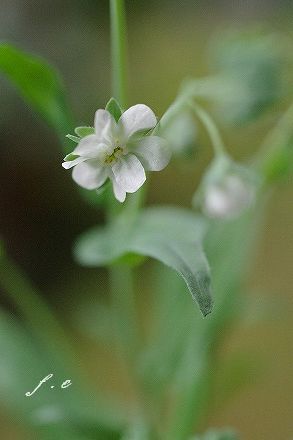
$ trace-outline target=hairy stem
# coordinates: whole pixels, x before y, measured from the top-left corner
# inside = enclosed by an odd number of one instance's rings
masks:
[[[190,107],[201,122],[204,126],[211,140],[214,151],[216,155],[226,155],[226,149],[219,131],[216,125],[208,113],[200,106],[195,102],[190,103]]]
[[[131,268],[126,265],[115,265],[110,268],[110,286],[112,299],[114,320],[114,325],[120,350],[124,352],[125,357],[133,359],[137,348],[138,342],[134,289],[133,284],[133,274]],[[124,109],[127,105],[127,71],[126,67],[127,63],[126,30],[126,18],[124,0],[110,0],[111,38],[112,60],[112,92]],[[117,207],[118,202],[113,198],[108,209],[108,218],[109,222],[113,222],[118,214],[127,216],[129,221],[136,215],[139,208],[139,204],[134,203],[137,193],[127,200],[123,209]]]

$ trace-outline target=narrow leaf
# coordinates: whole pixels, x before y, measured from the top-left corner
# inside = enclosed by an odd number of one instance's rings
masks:
[[[79,137],[69,134],[67,134],[66,137],[67,138],[71,140],[76,143],[79,143],[81,139]]]
[[[119,429],[122,424],[121,415],[117,409],[114,416],[104,398],[99,402],[91,397],[87,389],[80,389],[80,379],[75,376],[69,364],[66,369],[53,359],[50,353],[45,350],[44,346],[40,346],[27,329],[14,319],[0,309],[0,351],[6,354],[0,358],[0,403],[10,413],[17,416],[18,420],[25,423],[32,431],[32,438],[74,440],[91,438],[120,439]],[[55,386],[54,393],[50,388],[50,382],[44,385],[31,397],[26,397],[25,392],[32,392],[40,380],[50,373],[54,374],[52,380]],[[68,376],[72,379],[72,387],[64,391],[60,386]],[[86,432],[92,432],[91,436],[86,435]]]
[[[27,53],[9,44],[0,44],[0,69],[7,77],[18,89],[20,93],[27,103],[44,118],[47,123],[55,129],[58,134],[62,137],[71,129],[71,116],[65,99],[65,95],[63,85],[58,73],[45,61],[40,58]]]

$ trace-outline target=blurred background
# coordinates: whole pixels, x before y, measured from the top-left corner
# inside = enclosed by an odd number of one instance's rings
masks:
[[[76,311],[95,303],[97,295],[106,299],[105,272],[78,267],[71,256],[72,241],[86,228],[104,220],[102,214],[82,200],[68,172],[61,168],[62,155],[57,137],[22,100],[11,85],[1,76],[0,81],[1,178],[0,195],[0,233],[9,254],[27,273],[71,333],[80,357],[78,361],[99,389],[105,387],[110,361],[104,351],[99,352],[90,329],[84,329]],[[217,398],[202,429],[212,426],[234,426],[245,440],[288,440],[293,438],[292,415],[292,313],[293,186],[284,181],[274,192],[270,200],[266,222],[257,250],[256,261],[247,283],[247,294],[253,305],[247,319],[227,334],[220,355],[224,367],[225,360],[243,353],[252,359],[248,383],[223,404]],[[213,59],[215,43],[228,29],[243,30],[254,26],[261,27],[269,34],[282,34],[285,42],[285,75],[292,78],[291,46],[293,4],[290,0],[202,1],[127,1],[129,38],[129,105],[143,101],[160,116],[175,97],[183,79],[214,74]],[[45,58],[59,70],[64,80],[77,125],[91,125],[95,109],[104,107],[110,96],[109,22],[107,1],[50,0],[1,0],[0,38]],[[172,203],[188,206],[204,169],[212,155],[208,140],[200,133],[195,161],[183,158],[169,166],[164,172],[153,175],[147,203]],[[267,112],[252,122],[228,125],[212,107],[213,114],[220,127],[229,150],[237,160],[246,160],[256,150],[267,131],[290,102],[285,93],[283,98]],[[15,439],[28,438],[13,424],[4,409],[0,415],[1,437]],[[229,379],[223,366],[216,374],[216,389],[221,393],[221,384]],[[17,313],[4,292],[0,292],[2,307],[12,314]],[[152,286],[151,282],[141,291],[146,304]],[[99,382],[91,364],[100,363]],[[152,263],[148,263],[140,269],[142,278]],[[117,380],[112,377],[113,387],[117,386]],[[259,320],[264,309],[266,316]]]

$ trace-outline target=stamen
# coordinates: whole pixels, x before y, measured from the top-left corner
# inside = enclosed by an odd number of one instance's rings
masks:
[[[116,147],[115,147],[112,154],[107,156],[105,159],[105,164],[110,164],[115,160],[123,153],[123,149],[119,146],[118,146]]]

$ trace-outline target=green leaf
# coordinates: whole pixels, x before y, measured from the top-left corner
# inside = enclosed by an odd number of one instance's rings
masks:
[[[91,134],[93,134],[95,133],[95,129],[92,127],[87,126],[83,126],[81,127],[76,127],[74,131],[80,138],[82,138]]]
[[[65,153],[72,153],[72,146],[65,143],[65,136],[78,144],[80,138],[67,133],[73,129],[72,116],[66,101],[63,84],[59,76],[58,72],[45,61],[39,57],[34,56],[19,49],[10,44],[4,43],[0,45],[0,69],[15,86],[24,99],[34,110],[40,114],[43,118],[57,133],[64,148]],[[99,206],[103,202],[95,191],[90,191],[79,188],[83,198],[89,202],[92,206]]]
[[[53,440],[61,438],[67,440],[85,440],[90,438],[117,439],[121,437],[119,433],[124,423],[118,410],[112,411],[105,402],[103,397],[103,404],[93,399],[87,389],[80,389],[80,379],[74,374],[73,366],[69,365],[65,368],[55,361],[49,353],[38,342],[26,328],[0,309],[0,352],[6,354],[1,357],[0,368],[0,403],[4,408],[21,422],[25,423],[34,433],[31,437]],[[44,385],[31,397],[26,397],[25,393],[34,389],[42,378],[46,377],[49,373],[53,374],[52,381],[55,386],[54,393],[50,388],[50,382]],[[67,378],[72,379],[72,386],[67,390],[62,390],[59,385]]]
[[[76,143],[79,143],[81,139],[79,137],[69,134],[67,134],[66,137],[67,138],[71,140]]]
[[[236,396],[244,389],[250,387],[259,381],[265,372],[266,368],[264,364],[266,362],[260,357],[262,356],[256,349],[250,352],[243,350],[241,346],[241,353],[230,355],[228,359],[221,362],[217,369],[217,374],[218,376],[212,398],[215,406],[225,406],[227,401],[230,400]]]
[[[204,239],[204,245],[213,276],[213,288],[216,293],[216,299],[212,317],[205,323],[198,321],[190,332],[185,342],[186,352],[181,358],[181,364],[177,368],[177,376],[173,385],[176,390],[177,399],[170,416],[171,426],[169,438],[183,439],[188,438],[193,426],[200,424],[206,415],[213,396],[211,392],[211,385],[214,379],[214,359],[212,355],[219,346],[226,331],[230,328],[231,323],[238,320],[243,310],[240,297],[244,279],[247,273],[247,266],[252,260],[251,250],[255,245],[261,214],[259,210],[262,200],[258,200],[255,207],[233,221],[225,222],[212,221]],[[238,245],[241,239],[241,246]]]
[[[190,306],[190,298],[186,295],[182,295],[185,286],[183,280],[176,272],[172,272],[165,268],[155,266],[151,273],[152,285],[152,310],[151,321],[149,327],[150,339],[139,360],[139,368],[146,384],[159,401],[165,392],[168,385],[177,373],[182,361],[183,355],[187,348],[187,342],[191,333],[193,337],[193,343],[196,344],[198,330],[195,326],[191,327],[194,322],[206,325],[206,321],[203,321],[194,311]]]
[[[9,44],[0,44],[0,69],[17,88],[24,99],[36,111],[40,114],[49,125],[55,129],[62,139],[72,126],[71,121],[71,116],[66,102],[63,84],[58,74],[47,62],[40,58],[27,53]]]
[[[287,178],[292,174],[293,168],[293,126],[292,122],[293,116],[293,102],[290,106],[268,133],[259,152],[257,152],[255,160],[255,166],[263,175],[267,183],[271,184],[280,179]]]
[[[122,114],[122,110],[120,105],[116,99],[112,97],[108,102],[105,108],[114,118],[116,121],[117,123]]]
[[[284,62],[283,43],[278,35],[271,35],[264,33],[262,29],[254,26],[244,30],[228,31],[220,39],[218,35],[214,40],[214,44],[212,50],[212,61],[217,68],[223,81],[223,87],[229,87],[229,83],[239,89],[232,93],[227,93],[222,102],[217,103],[219,113],[227,122],[234,123],[244,123],[249,121],[255,119],[282,97],[285,84],[283,72]]]
[[[144,420],[142,420],[138,417],[136,417],[133,422],[133,424],[129,427],[120,440],[147,440],[151,439],[153,440],[157,440],[158,438],[156,434],[150,426],[148,426]]]
[[[109,226],[94,228],[81,236],[75,247],[75,255],[78,262],[83,265],[92,267],[109,265],[124,255],[130,253],[152,257],[162,262],[176,271],[182,276],[193,298],[198,304],[203,315],[205,316],[212,311],[212,304],[209,267],[201,245],[205,229],[205,221],[188,210],[171,207],[153,207],[143,210],[134,223],[129,222],[127,218],[120,216],[116,222]]]

